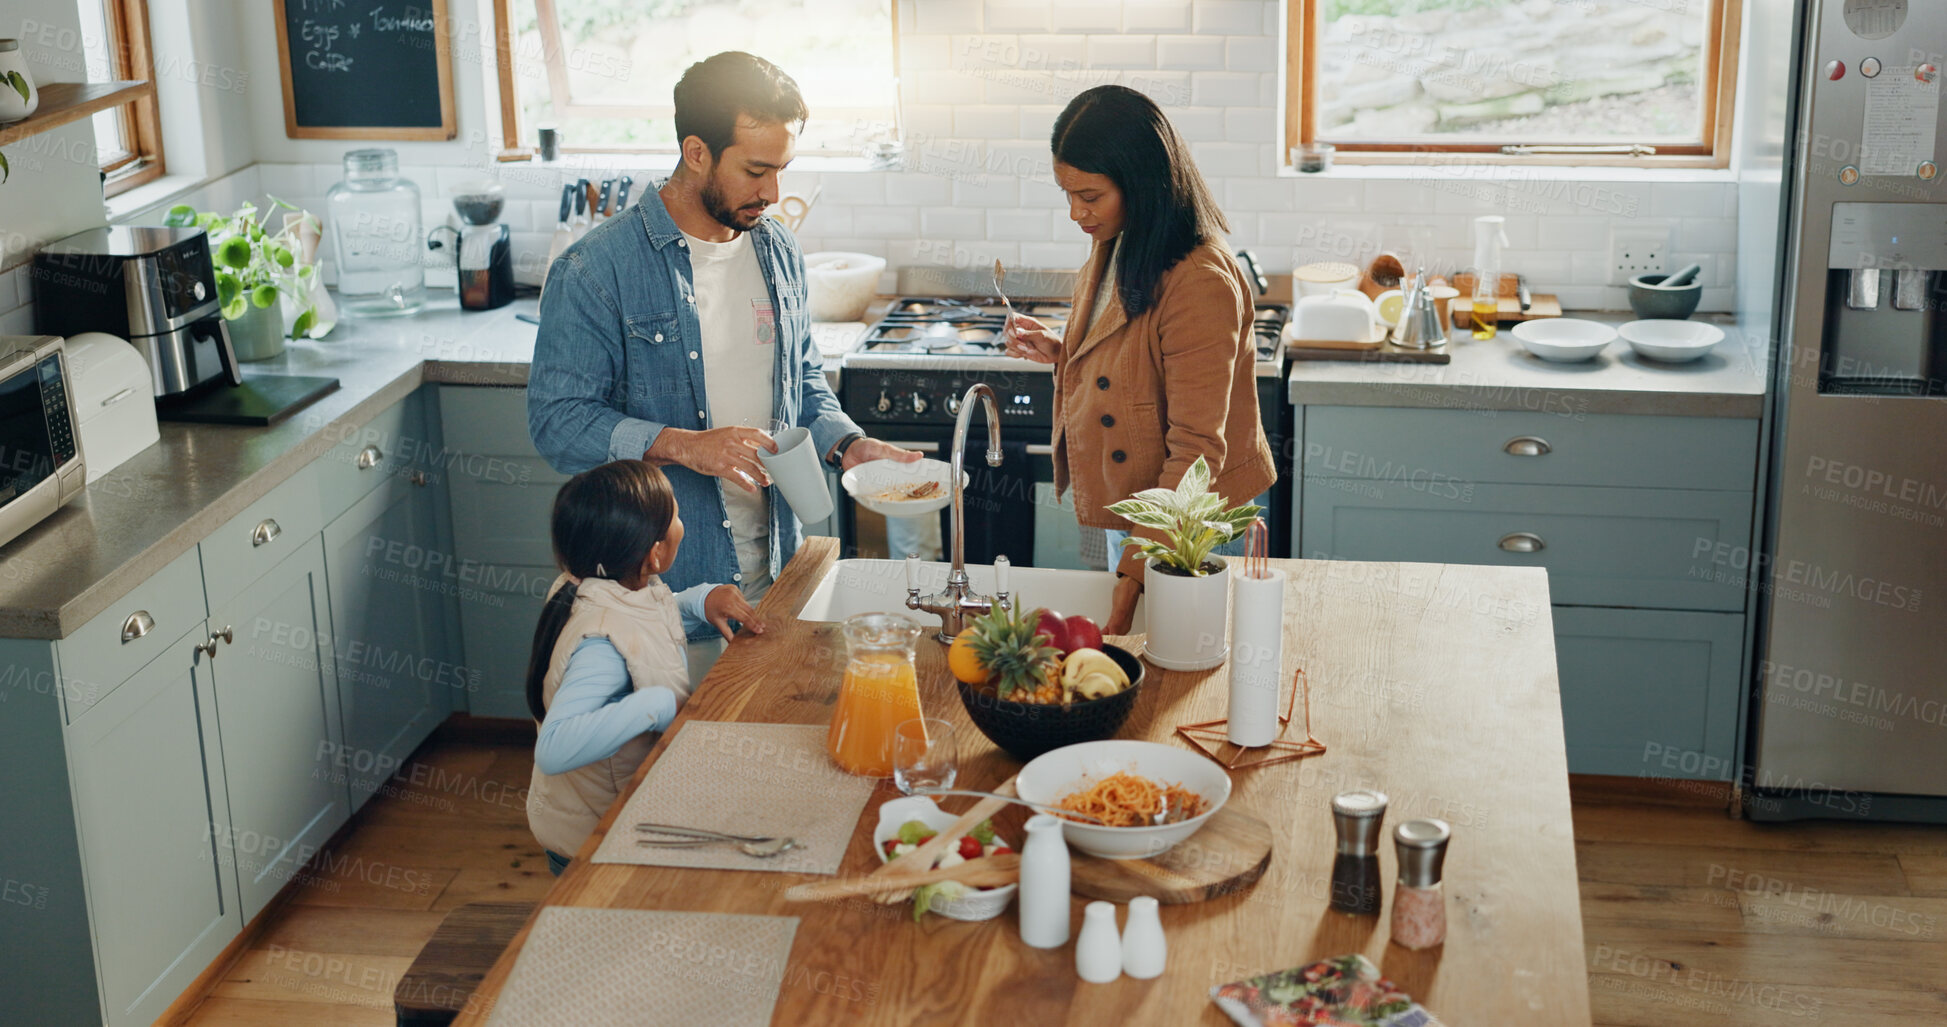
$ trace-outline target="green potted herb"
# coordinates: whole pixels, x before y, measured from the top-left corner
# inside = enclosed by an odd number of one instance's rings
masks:
[[[171,227],[202,227],[209,237],[218,298],[231,335],[233,347],[239,361],[264,360],[284,352],[283,302],[288,299],[296,311],[289,338],[320,337],[331,326],[321,323],[313,295],[318,273],[316,265],[305,259],[300,235],[307,222],[315,223],[316,217],[272,196],[272,208],[260,215],[255,205],[247,202],[231,216],[199,211],[188,205],[172,206],[164,222]],[[267,231],[264,223],[279,209],[297,212],[276,232]]]
[[[1147,558],[1144,578],[1148,633],[1144,656],[1152,663],[1171,670],[1198,670],[1219,666],[1228,656],[1228,566],[1214,551],[1240,537],[1263,509],[1251,503],[1227,508],[1225,498],[1210,491],[1211,475],[1206,459],[1198,457],[1174,489],[1156,488],[1145,490],[1106,508],[1139,528],[1156,529],[1164,535],[1162,541],[1133,534],[1123,541],[1124,547],[1137,549]]]

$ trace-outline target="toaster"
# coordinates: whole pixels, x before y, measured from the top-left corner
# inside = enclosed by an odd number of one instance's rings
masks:
[[[65,337],[100,331],[129,340],[150,368],[152,395],[162,398],[190,392],[210,383],[242,384],[242,377],[219,305],[208,236],[201,228],[146,226],[112,226],[90,230],[47,244],[33,259],[31,275],[34,285],[36,328],[41,333]]]
[[[87,454],[86,480],[90,485],[134,455],[159,442],[158,422],[149,369],[141,355],[126,341],[104,333],[84,333],[66,339],[66,357],[71,379],[81,449]]]

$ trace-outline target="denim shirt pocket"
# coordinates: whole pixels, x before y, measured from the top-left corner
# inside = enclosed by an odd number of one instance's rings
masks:
[[[665,422],[673,412],[657,409],[661,402],[688,391],[688,373],[684,363],[689,352],[683,341],[677,315],[673,312],[657,312],[625,316],[627,372],[624,382],[617,383],[630,393],[624,400],[629,415]]]

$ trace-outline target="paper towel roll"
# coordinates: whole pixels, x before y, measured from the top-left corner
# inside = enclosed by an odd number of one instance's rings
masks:
[[[1233,577],[1232,642],[1227,737],[1231,743],[1245,747],[1261,747],[1272,743],[1277,733],[1282,665],[1283,613],[1286,572],[1272,569],[1265,578],[1252,578],[1239,574]]]

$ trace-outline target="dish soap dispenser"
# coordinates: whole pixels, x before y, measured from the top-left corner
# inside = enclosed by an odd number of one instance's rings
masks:
[[[1487,215],[1474,219],[1475,248],[1473,261],[1475,277],[1471,306],[1472,339],[1485,340],[1494,338],[1497,331],[1503,248],[1509,244],[1505,232],[1505,216]]]

